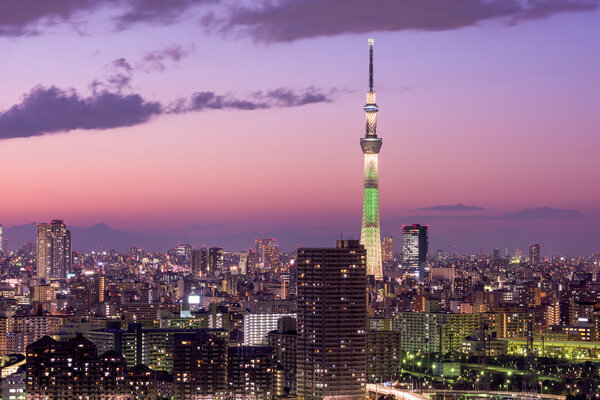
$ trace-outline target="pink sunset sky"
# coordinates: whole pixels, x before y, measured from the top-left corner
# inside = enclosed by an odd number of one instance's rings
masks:
[[[455,1],[374,1],[342,0],[280,0],[269,4],[258,1],[156,0],[18,1],[0,0],[0,78],[0,223],[6,227],[62,217],[70,225],[87,226],[102,222],[122,231],[179,230],[194,225],[222,224],[221,232],[249,230],[275,234],[280,226],[306,231],[315,229],[359,235],[362,194],[362,155],[358,140],[364,133],[364,104],[368,78],[368,37],[375,37],[375,86],[379,106],[378,135],[384,139],[379,161],[382,233],[398,236],[402,224],[429,223],[433,250],[459,244],[459,250],[471,251],[480,247],[522,247],[540,240],[548,251],[587,254],[599,249],[600,137],[600,2],[591,0],[537,1],[469,0],[458,6]]]

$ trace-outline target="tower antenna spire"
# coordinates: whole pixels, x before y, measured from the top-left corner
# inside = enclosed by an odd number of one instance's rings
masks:
[[[369,56],[370,60],[369,67],[369,91],[373,91],[373,49],[374,41],[373,37],[368,39],[369,49]]]

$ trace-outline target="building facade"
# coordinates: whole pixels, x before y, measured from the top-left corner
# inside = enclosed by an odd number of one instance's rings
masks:
[[[422,281],[426,278],[426,273],[428,246],[428,226],[422,226],[418,224],[403,226],[402,233],[402,268],[405,277],[410,277]]]
[[[39,223],[37,226],[37,245],[36,264],[37,278],[42,280],[59,279],[64,279],[71,270],[72,263],[71,234],[62,220],[54,220],[50,223]]]
[[[366,289],[367,285],[366,264],[367,252],[357,240],[338,240],[336,248],[298,248],[298,281],[297,394],[299,400],[314,400],[328,398],[337,398],[351,400],[363,400],[365,396],[366,368],[366,342],[367,338]]]

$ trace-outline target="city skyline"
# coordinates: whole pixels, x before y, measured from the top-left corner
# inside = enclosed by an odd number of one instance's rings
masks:
[[[309,8],[304,10],[314,23],[304,32],[270,17],[293,10],[293,1],[252,13],[244,8],[248,32],[224,35],[218,29],[206,34],[210,10],[227,21],[222,3],[208,6],[190,0],[164,18],[151,18],[156,9],[142,9],[132,1],[117,7],[111,3],[90,2],[78,8],[22,9],[21,19],[9,15],[0,22],[0,38],[8,57],[0,72],[9,79],[0,98],[0,155],[7,166],[0,174],[4,189],[0,194],[0,221],[5,227],[60,218],[74,226],[89,226],[102,222],[120,231],[188,231],[190,225],[221,225],[214,230],[223,235],[244,232],[282,232],[281,225],[306,234],[324,232],[358,237],[361,183],[355,138],[360,132],[364,67],[362,45],[367,36],[377,36],[379,52],[378,91],[386,112],[379,123],[386,134],[386,150],[381,160],[382,233],[398,236],[403,224],[430,224],[432,250],[457,245],[465,251],[506,246],[523,248],[538,241],[550,253],[588,254],[596,249],[592,239],[600,212],[596,204],[598,171],[593,162],[599,122],[593,106],[598,103],[598,44],[589,33],[599,29],[597,2],[573,1],[560,10],[538,4],[531,9],[486,8],[476,1],[437,22],[419,18],[419,6],[382,4],[391,15],[410,10],[413,23],[337,25],[328,32]],[[57,105],[59,99],[78,100],[94,125],[68,120]],[[135,102],[130,117],[99,112],[97,105],[125,99]],[[23,123],[42,106],[55,112],[54,119]],[[524,225],[529,232],[509,243],[502,237]],[[59,40],[63,46],[49,54],[46,44]],[[160,30],[160,40],[147,42],[148,33]],[[45,179],[40,168],[55,176],[68,179]],[[353,1],[347,5],[349,14],[357,12]],[[230,19],[232,26],[244,27],[241,20]],[[204,17],[200,27],[192,17]],[[205,151],[224,146],[228,151]],[[114,26],[127,18],[131,24]],[[41,63],[29,62],[34,57],[45,60]],[[464,19],[470,9],[476,17]]]

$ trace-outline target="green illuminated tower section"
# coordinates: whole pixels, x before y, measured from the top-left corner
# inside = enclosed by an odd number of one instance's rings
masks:
[[[369,39],[369,90],[367,94],[367,100],[364,110],[366,114],[366,137],[359,139],[364,156],[364,181],[363,204],[361,231],[361,244],[365,247],[367,254],[367,275],[373,275],[378,279],[383,279],[381,251],[379,207],[378,168],[378,157],[382,144],[382,139],[377,137],[376,128],[376,117],[378,109],[375,93],[373,89],[373,39]]]

